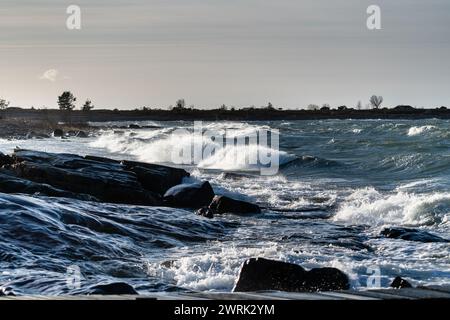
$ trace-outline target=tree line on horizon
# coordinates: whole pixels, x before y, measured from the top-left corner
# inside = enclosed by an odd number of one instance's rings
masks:
[[[347,110],[380,109],[384,99],[382,96],[372,95],[370,98],[368,103],[363,107],[362,102],[358,101],[355,108],[348,107],[344,105],[336,107],[335,109],[340,111]],[[64,91],[59,97],[58,95],[57,103],[60,110],[65,111],[73,111],[76,107],[76,103],[77,99],[71,91]],[[256,110],[281,111],[290,109],[275,108],[270,101],[266,106],[258,107],[254,106],[238,108],[233,107],[229,107],[224,104],[214,110],[227,111],[235,111],[239,110],[243,111]],[[184,99],[178,99],[175,104],[176,105],[169,106],[169,110],[177,112],[185,111],[202,110],[200,109],[196,109],[194,105],[187,107]],[[320,111],[326,111],[334,109],[328,104],[324,104],[321,106],[314,104],[310,104],[304,109],[297,109],[297,110]],[[90,99],[87,99],[80,108],[81,111],[91,111],[95,107]],[[10,104],[10,102],[0,97],[0,110],[4,110],[8,108]],[[166,110],[159,108],[152,108],[144,106],[144,107],[135,109],[135,111]],[[416,109],[408,105],[400,105],[395,108],[412,109]],[[442,106],[438,109],[447,109],[446,107]],[[114,109],[114,111],[119,111],[118,109]],[[215,109],[206,109],[210,111]]]

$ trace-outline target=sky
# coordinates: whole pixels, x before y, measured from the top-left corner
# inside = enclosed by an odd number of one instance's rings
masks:
[[[97,108],[111,108],[132,109],[144,106],[167,108],[179,98],[184,98],[187,104],[210,109],[224,104],[230,106],[261,106],[271,102],[275,107],[302,108],[310,104],[322,104],[355,106],[360,99],[365,106],[372,94],[383,95],[385,106],[408,104],[418,107],[450,106],[450,1],[446,0],[329,0],[270,0],[54,0],[0,0],[0,96],[10,101],[12,106],[57,108],[56,97],[66,90],[72,91],[78,99],[78,107],[89,97]],[[66,8],[73,3],[81,8],[81,30],[68,30]],[[381,8],[381,30],[369,30],[366,25],[368,6],[373,4]]]

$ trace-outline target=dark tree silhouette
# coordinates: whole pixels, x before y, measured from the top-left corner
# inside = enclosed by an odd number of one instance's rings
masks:
[[[86,101],[82,107],[82,111],[89,111],[93,109],[94,107],[94,105],[93,105],[91,100],[90,99],[86,100]]]
[[[383,97],[382,96],[378,96],[374,95],[370,98],[370,101],[369,99],[371,105],[376,109],[378,109],[381,105],[383,101]]]
[[[185,108],[185,106],[186,104],[184,99],[178,99],[176,103],[176,108],[181,109]]]
[[[67,110],[69,111],[74,109],[75,108],[75,104],[76,98],[70,91],[64,91],[61,96],[58,97],[58,103],[60,110]]]
[[[8,107],[10,102],[9,102],[2,98],[0,98],[0,110],[4,110]]]

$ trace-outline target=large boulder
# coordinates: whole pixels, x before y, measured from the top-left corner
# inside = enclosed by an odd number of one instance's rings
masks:
[[[402,240],[422,242],[426,243],[431,242],[449,242],[449,240],[440,237],[423,230],[409,228],[397,227],[392,227],[390,228],[386,228],[381,231],[381,235],[382,235],[388,238],[402,239]]]
[[[279,261],[270,260],[262,258],[252,258],[243,263],[236,285],[232,291],[239,292],[270,290],[293,292],[310,292],[321,291],[342,290],[349,289],[349,279],[344,273],[337,269],[333,268],[318,268],[307,271],[298,265]]]
[[[205,182],[189,184],[188,183],[177,185],[169,189],[164,195],[163,199],[165,204],[169,206],[183,208],[192,208],[196,209],[204,206],[209,204],[212,200],[215,194],[211,186],[207,180]]]

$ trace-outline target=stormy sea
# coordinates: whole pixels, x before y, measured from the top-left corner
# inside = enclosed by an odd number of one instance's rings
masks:
[[[362,290],[373,284],[373,275],[379,275],[379,286],[388,287],[393,278],[400,275],[409,279],[416,285],[441,285],[450,283],[450,121],[429,119],[425,120],[345,120],[246,122],[203,122],[204,127],[211,130],[232,132],[237,138],[255,129],[279,130],[279,150],[272,150],[279,158],[279,169],[276,175],[264,176],[253,168],[226,155],[234,151],[227,148],[196,164],[180,166],[190,173],[185,182],[210,181],[215,193],[259,204],[263,213],[252,215],[216,215],[211,220],[195,214],[193,210],[108,203],[49,196],[0,193],[0,287],[16,294],[84,294],[96,285],[115,282],[124,282],[134,287],[139,293],[186,290],[209,291],[232,291],[242,264],[247,258],[262,257],[298,264],[308,269],[325,266],[338,268],[349,276],[352,288]],[[30,150],[97,156],[121,160],[131,160],[181,167],[171,162],[173,148],[198,143],[192,136],[192,121],[162,122],[143,121],[118,123],[90,123],[100,129],[90,137],[54,137],[38,139],[0,139],[0,151],[8,155],[17,147]],[[81,273],[80,286],[69,286],[67,280],[75,266]],[[409,236],[401,237],[385,230],[404,230],[410,230]],[[172,133],[179,128],[186,128],[184,135]]]

